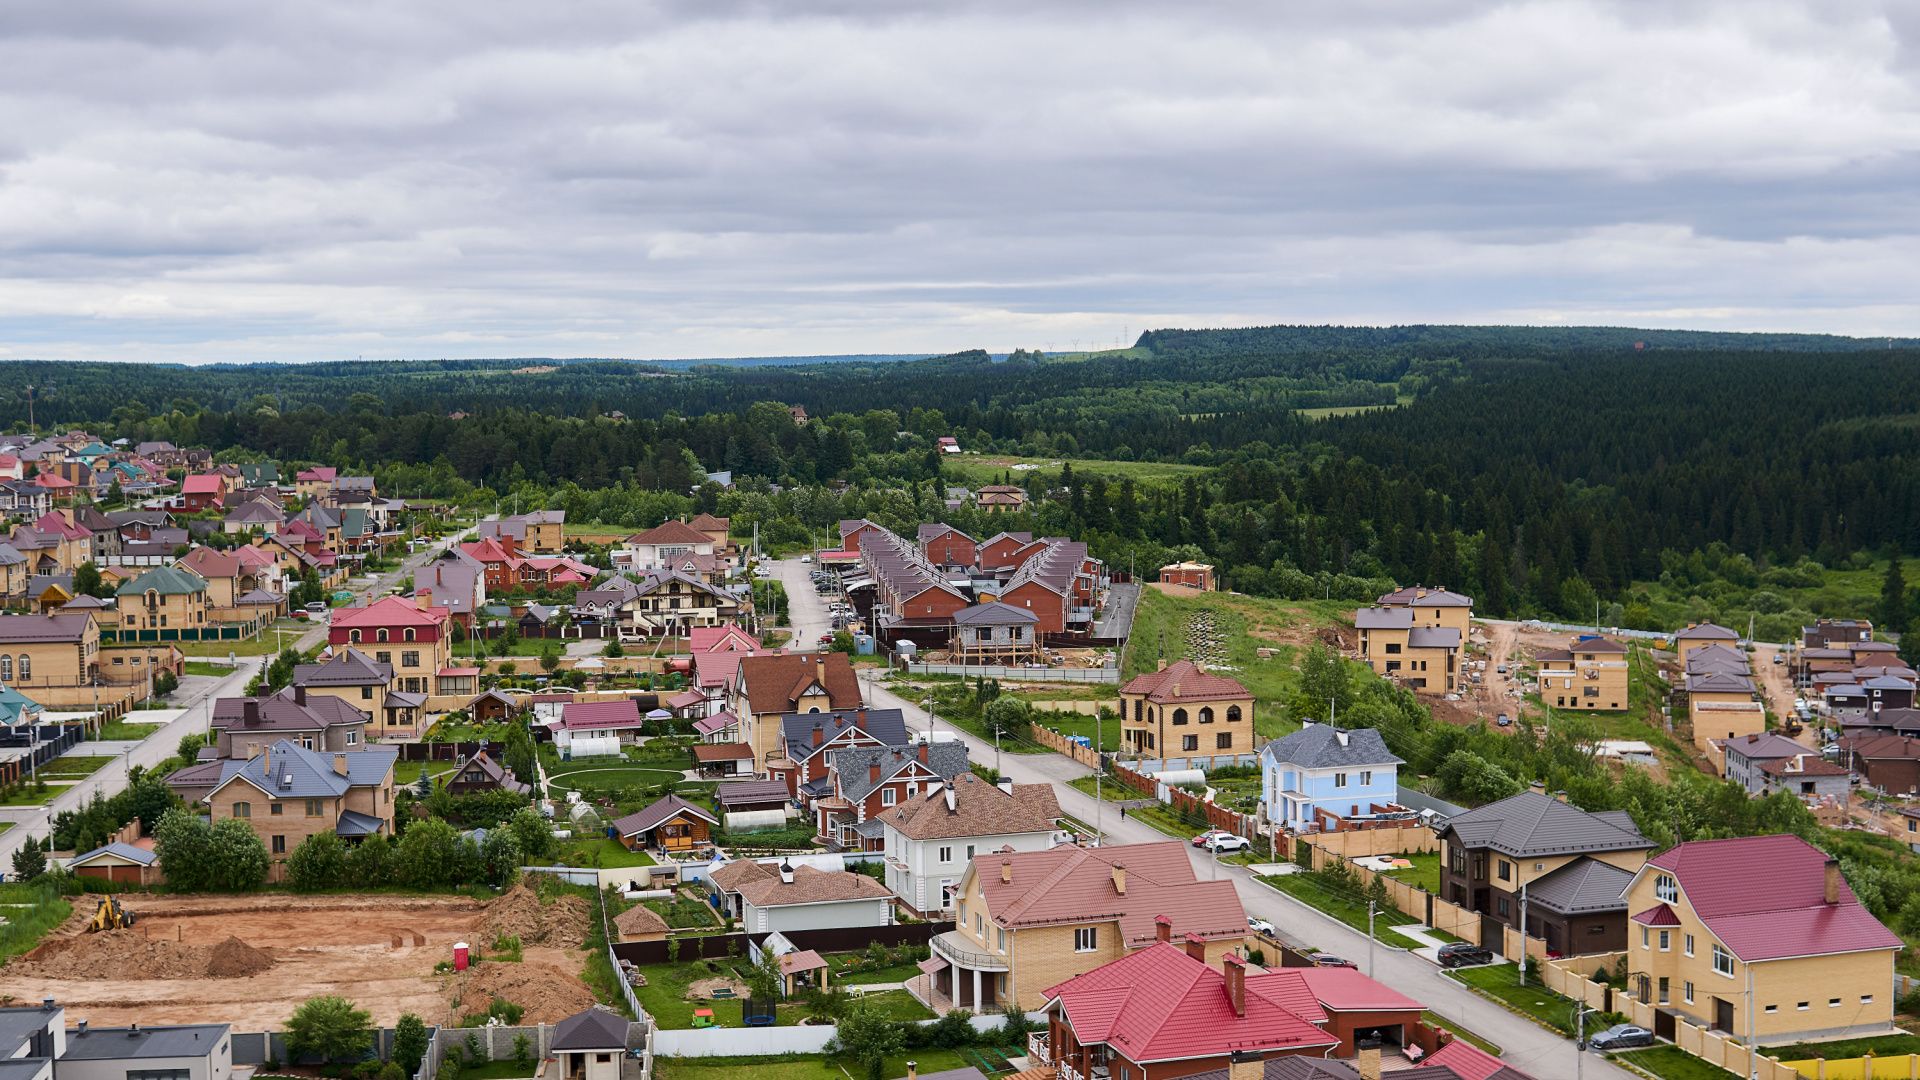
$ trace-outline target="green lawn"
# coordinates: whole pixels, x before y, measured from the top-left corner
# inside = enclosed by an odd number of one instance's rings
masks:
[[[641,968],[648,984],[634,988],[640,1004],[662,1029],[690,1029],[694,1008],[711,1007],[721,1027],[741,1028],[741,1006],[738,999],[699,1000],[689,1001],[684,996],[691,984],[702,979],[725,977],[729,972],[744,973],[751,962],[744,956],[733,959],[726,958],[673,964],[649,965]],[[863,995],[862,1002],[888,1018],[898,1020],[930,1019],[934,1015],[902,989]],[[777,1026],[790,1026],[804,1018],[804,1006],[797,1002],[779,1004],[775,1017]]]
[[[556,861],[562,865],[601,868],[616,868],[650,866],[655,865],[655,860],[644,851],[630,851],[616,840],[601,836],[561,841]]]
[[[1032,720],[1042,726],[1053,729],[1069,737],[1082,736],[1092,742],[1097,736],[1100,748],[1107,751],[1116,751],[1120,749],[1120,723],[1116,715],[1097,721],[1095,717],[1073,713],[1035,710]]]
[[[1826,1042],[1794,1044],[1767,1048],[1766,1053],[1783,1061],[1788,1061],[1815,1058],[1838,1059],[1856,1057],[1871,1053],[1877,1056],[1920,1053],[1920,1036],[1904,1033],[1893,1035]]]
[[[1511,964],[1496,964],[1490,966],[1455,969],[1445,973],[1493,998],[1511,1009],[1563,1034],[1569,1035],[1573,1032],[1574,1002],[1541,986],[1537,972],[1530,972],[1527,984],[1522,987],[1518,981],[1518,967]]]
[[[1442,1028],[1475,1046],[1497,1056],[1502,1053],[1502,1049],[1496,1044],[1431,1011],[1425,1011],[1421,1020],[1430,1028]]]
[[[424,771],[436,776],[451,772],[459,763],[450,761],[396,761],[394,766],[395,784],[399,787],[412,787],[420,775]]]
[[[1195,613],[1210,609],[1227,659],[1226,672],[1253,692],[1256,706],[1255,727],[1260,736],[1274,738],[1298,729],[1298,723],[1283,717],[1284,703],[1293,695],[1304,645],[1320,628],[1338,623],[1350,615],[1352,603],[1323,601],[1286,601],[1221,593],[1168,594],[1147,586],[1142,592],[1123,667],[1123,679],[1155,670],[1164,639],[1168,662],[1188,656],[1188,623]],[[1256,652],[1260,647],[1272,650],[1271,658],[1261,659]]]
[[[110,721],[102,725],[94,738],[103,741],[139,741],[143,740],[164,725],[151,723],[128,723],[120,721]]]
[[[1141,486],[1175,483],[1188,476],[1196,476],[1206,471],[1206,467],[1174,462],[1115,461],[1099,459],[1024,457],[990,454],[974,455],[962,454],[947,457],[943,464],[943,475],[972,486],[1000,483],[1004,474],[1007,483],[1022,484],[1037,473],[1059,476],[1063,465],[1070,464],[1075,474],[1081,476],[1101,475],[1111,479],[1132,479]],[[1032,470],[1013,470],[1015,464],[1030,464],[1038,467]]]
[[[69,784],[48,784],[45,793],[36,792],[32,787],[23,787],[15,791],[0,795],[0,806],[36,806],[49,802],[73,785]]]
[[[1368,905],[1364,897],[1357,893],[1338,891],[1327,886],[1315,875],[1296,873],[1258,878],[1263,882],[1350,926],[1364,934],[1368,932]],[[1378,910],[1373,919],[1373,931],[1381,940],[1411,948],[1412,941],[1393,934],[1390,940],[1386,932],[1395,926],[1416,924],[1417,920],[1391,907]]]
[[[1299,415],[1310,418],[1325,418],[1351,415],[1368,412],[1395,409],[1412,401],[1411,396],[1403,395],[1395,404],[1389,405],[1384,404],[1364,405],[1333,406],[1299,409],[1294,411]]]
[[[830,966],[830,985],[866,985],[907,981],[920,973],[915,963],[909,962],[850,972],[844,969],[848,962],[864,961],[864,953],[828,953],[825,958]]]
[[[1205,825],[1183,819],[1168,806],[1156,803],[1150,806],[1130,807],[1125,810],[1127,819],[1140,821],[1172,837],[1188,840],[1206,829]],[[1128,802],[1149,797],[1108,777],[1101,784],[1100,796],[1104,802]],[[1090,775],[1070,780],[1071,786],[1089,795],[1094,795],[1095,778]],[[1118,820],[1119,809],[1115,808],[1109,811],[1113,819]],[[1228,861],[1231,856],[1223,856],[1223,861]]]
[[[1388,875],[1394,879],[1425,890],[1429,893],[1437,896],[1440,892],[1440,856],[1438,852],[1421,853],[1401,853],[1400,857],[1414,863],[1411,869],[1391,871]]]
[[[37,768],[36,775],[50,779],[57,778],[84,778],[117,759],[112,755],[66,755]]]
[[[1675,1046],[1663,1045],[1610,1055],[1614,1060],[1627,1063],[1664,1080],[1727,1080],[1737,1075],[1687,1053]]]
[[[251,639],[223,641],[194,641],[173,643],[185,657],[259,656],[277,653],[283,643],[290,648],[298,636],[314,629],[314,624],[304,621],[289,619],[280,619],[269,625],[260,633]],[[284,636],[276,631],[284,631]]]
[[[642,901],[643,905],[663,918],[671,929],[706,929],[722,925],[722,921],[711,905],[698,895],[677,893],[673,899],[651,899]]]
[[[232,673],[234,668],[224,664],[219,664],[203,661],[186,661],[184,665],[184,673],[190,675],[223,677]]]
[[[771,1057],[658,1058],[655,1062],[655,1080],[844,1080],[859,1073],[855,1064],[821,1056],[786,1055]],[[882,1069],[882,1076],[895,1080],[906,1075],[906,1061],[914,1060],[921,1075],[961,1068],[970,1064],[957,1050],[923,1049],[887,1057]]]
[[[0,924],[0,963],[34,949],[47,933],[65,921],[73,910],[72,903],[51,886],[15,883],[0,885],[0,906],[0,912],[6,920]],[[89,898],[82,896],[78,902],[86,903]]]
[[[549,788],[556,791],[578,790],[583,792],[596,791],[600,792],[629,787],[654,787],[671,784],[684,778],[682,772],[626,766],[615,763],[597,767],[587,766],[549,777]]]

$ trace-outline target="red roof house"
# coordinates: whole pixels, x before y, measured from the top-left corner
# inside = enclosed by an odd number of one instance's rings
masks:
[[[217,474],[208,473],[188,476],[182,481],[180,504],[186,511],[195,512],[222,505],[227,488],[225,478]]]

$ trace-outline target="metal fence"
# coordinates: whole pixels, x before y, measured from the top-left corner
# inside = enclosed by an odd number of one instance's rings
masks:
[[[908,674],[925,675],[951,675],[1025,681],[1116,684],[1120,681],[1118,668],[1086,668],[1015,667],[996,665],[974,665],[907,662],[903,665]]]

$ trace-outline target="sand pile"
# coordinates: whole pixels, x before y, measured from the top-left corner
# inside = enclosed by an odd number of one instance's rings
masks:
[[[524,1008],[521,1024],[553,1023],[586,1010],[596,1002],[596,996],[579,977],[551,964],[530,960],[522,963],[491,961],[484,962],[453,978],[452,988],[458,995],[445,1022],[452,1024],[469,1015],[485,1013],[494,997],[499,997]]]
[[[525,946],[549,946],[563,948],[578,948],[584,945],[593,910],[584,898],[573,895],[559,896],[551,903],[543,904],[533,889],[523,880],[489,905],[481,923],[478,945],[485,950],[501,937],[515,937]]]
[[[20,963],[10,966],[12,973],[74,979],[179,979],[243,977],[260,973],[275,964],[272,956],[232,937],[212,947],[166,939],[149,940],[136,928],[52,939],[26,955]]]

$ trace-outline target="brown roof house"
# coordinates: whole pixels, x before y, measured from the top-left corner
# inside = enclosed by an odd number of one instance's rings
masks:
[[[503,791],[524,796],[530,793],[529,786],[514,778],[501,764],[494,761],[485,750],[479,750],[469,757],[445,781],[446,790],[454,794],[471,794],[495,791]]]
[[[894,920],[893,893],[871,877],[842,870],[825,870],[784,860],[769,874],[740,883],[737,890],[741,901],[741,927],[748,933],[853,927],[891,926]]]
[[[1119,688],[1122,742],[1136,755],[1150,759],[1204,762],[1194,767],[1208,767],[1216,759],[1236,760],[1255,753],[1254,695],[1234,679],[1209,673],[1189,660],[1180,660],[1159,670],[1135,677]]]
[[[859,683],[848,656],[840,653],[754,655],[742,658],[734,678],[732,712],[742,720],[741,740],[752,746],[756,763],[764,763],[781,749],[782,730],[781,717],[786,714],[856,709],[863,703]]]
[[[957,774],[950,783],[931,785],[924,795],[881,813],[874,821],[880,826],[888,886],[912,912],[924,914],[952,911],[959,882],[974,858],[985,853],[1044,851],[1068,839],[1057,822],[1061,812],[1051,784],[992,784],[969,771]]]
[[[642,904],[636,905],[614,918],[614,927],[621,941],[664,941],[670,928],[662,917]]]
[[[653,847],[665,853],[687,852],[711,846],[711,830],[719,824],[713,814],[673,794],[668,794],[640,811],[615,820],[611,825],[621,842],[631,851]]]

